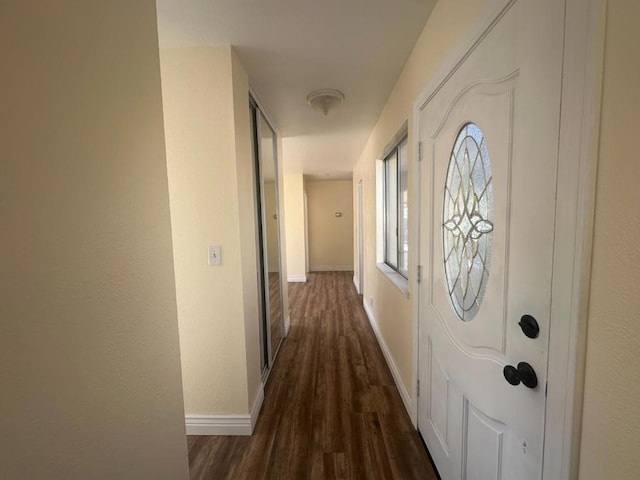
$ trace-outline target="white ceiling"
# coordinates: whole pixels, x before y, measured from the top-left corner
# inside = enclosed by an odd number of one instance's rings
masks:
[[[431,11],[435,0],[157,0],[160,47],[202,46],[232,44],[249,76],[251,84],[283,139],[283,159],[285,173],[304,173],[315,179],[351,178],[351,172],[380,113]],[[310,91],[324,88],[337,88],[345,94],[345,103],[325,117],[308,106],[305,98]]]

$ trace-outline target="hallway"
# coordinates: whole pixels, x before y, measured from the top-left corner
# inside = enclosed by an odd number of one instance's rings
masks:
[[[266,387],[264,404],[252,437],[190,436],[188,440],[190,473],[192,479],[317,479],[328,478],[351,479],[432,479],[436,478],[420,438],[412,426],[352,282],[352,272],[310,273],[309,282],[289,284],[289,293],[292,325],[288,338],[284,341]]]

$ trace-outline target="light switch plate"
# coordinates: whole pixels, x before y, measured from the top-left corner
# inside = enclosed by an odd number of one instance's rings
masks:
[[[218,266],[222,264],[221,251],[221,246],[217,245],[210,245],[208,248],[208,266]]]

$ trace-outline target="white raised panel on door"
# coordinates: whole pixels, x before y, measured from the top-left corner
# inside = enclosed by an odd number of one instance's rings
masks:
[[[419,134],[424,150],[420,182],[420,257],[425,279],[419,289],[419,374],[421,393],[418,402],[418,425],[443,479],[540,479],[544,438],[545,394],[551,290],[562,52],[563,2],[555,0],[527,1],[512,1],[463,61],[425,103],[419,113]],[[479,127],[486,144],[491,174],[492,196],[492,220],[483,232],[476,231],[469,242],[479,245],[479,237],[490,234],[491,253],[483,296],[471,319],[461,317],[445,271],[444,231],[447,227],[445,189],[452,150],[459,134],[470,121]],[[504,365],[527,361],[537,373],[539,384],[534,389],[508,384],[503,375]],[[517,323],[523,314],[534,315],[540,326],[540,336],[534,339],[526,338]],[[461,226],[466,240],[470,222],[478,226],[479,213],[470,206],[452,224]],[[470,265],[476,260],[461,256]],[[461,261],[456,268],[466,268]]]
[[[471,405],[465,397],[464,402],[463,423],[464,427],[463,450],[463,478],[470,480],[475,478],[484,479],[502,479],[502,463],[504,452],[505,425],[488,417]]]
[[[439,223],[432,228],[431,251],[425,266],[426,272],[430,277],[432,287],[427,302],[441,322],[442,326],[459,348],[473,355],[499,359],[505,354],[506,342],[506,270],[508,263],[507,236],[509,232],[508,214],[509,210],[509,188],[494,188],[494,214],[496,218],[506,218],[507,222],[495,222],[492,234],[493,242],[490,270],[486,290],[490,296],[490,301],[482,301],[482,307],[472,321],[462,322],[454,317],[452,322],[443,320],[451,313],[451,301],[447,289],[438,287],[446,285],[441,232],[443,204],[441,189],[435,189],[431,203],[432,221]],[[434,158],[448,158],[460,128],[471,119],[482,128],[492,167],[492,183],[499,185],[510,185],[509,161],[512,130],[512,120],[513,94],[517,79],[517,71],[503,80],[490,84],[477,84],[465,90],[451,106],[438,129],[430,135],[430,155]],[[447,173],[449,162],[439,162],[433,165],[433,178],[444,179]]]

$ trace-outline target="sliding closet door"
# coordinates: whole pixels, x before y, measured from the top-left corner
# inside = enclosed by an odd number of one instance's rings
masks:
[[[263,215],[262,186],[258,148],[259,142],[257,132],[258,132],[257,121],[257,109],[251,101],[250,106],[250,112],[252,139],[252,153],[254,161],[254,189],[256,234],[257,274],[258,303],[260,319],[260,326],[261,370],[263,379],[268,372],[270,362],[269,349],[269,336],[267,327],[268,321],[266,314],[266,307],[267,303],[265,283],[263,237]]]
[[[258,282],[261,316],[261,340],[263,371],[265,376],[275,357],[284,333],[283,314],[280,244],[280,222],[278,195],[278,182],[276,138],[275,133],[253,100],[251,106],[256,186],[258,265]]]
[[[266,277],[271,356],[273,360],[283,335],[282,296],[281,288],[280,261],[279,217],[275,134],[260,111],[259,114],[260,152],[260,166],[262,171],[264,216],[263,232],[264,236],[263,241],[266,259]]]

